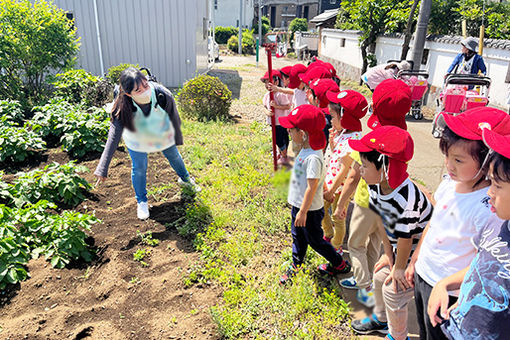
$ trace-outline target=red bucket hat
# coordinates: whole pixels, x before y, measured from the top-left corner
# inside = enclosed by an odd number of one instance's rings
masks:
[[[348,142],[352,149],[361,152],[369,152],[373,150],[389,157],[389,162],[387,172],[387,176],[390,187],[394,189],[398,187],[409,176],[407,172],[408,162],[412,159],[414,151],[414,143],[410,135],[407,131],[395,126],[382,126],[367,134],[359,140],[350,139]]]
[[[338,92],[339,88],[337,84],[331,79],[316,79],[309,84],[309,86],[314,92],[319,102],[319,107],[323,109],[327,107],[329,103],[327,96],[327,92],[334,91]]]
[[[482,135],[484,142],[487,146],[495,152],[509,159],[510,159],[510,134],[505,136],[495,132],[487,128],[486,130],[484,127]]]
[[[276,77],[281,78],[281,73],[277,70],[273,69],[272,72],[272,77],[274,78]],[[260,78],[261,81],[268,80],[269,78],[269,73],[267,70],[263,77]]]
[[[340,122],[343,128],[354,131],[362,131],[362,125],[360,119],[364,117],[368,110],[368,103],[365,97],[359,92],[351,90],[346,90],[339,92],[329,91],[327,94],[327,99],[331,102],[339,104],[343,109],[343,113]]]
[[[319,66],[311,68],[308,68],[306,72],[299,75],[300,80],[306,84],[309,85],[311,81],[315,80],[316,79],[328,79],[332,78],[330,71],[323,67]]]
[[[325,62],[317,58],[315,58],[314,62],[311,63],[308,67],[309,69],[312,68],[319,66],[327,69],[330,73],[332,77],[336,77],[337,73],[336,70],[331,63],[327,62]]]
[[[293,66],[290,72],[290,76],[289,87],[290,89],[294,89],[298,88],[301,81],[299,77],[300,74],[303,73],[307,71],[307,67],[305,65],[301,64],[297,64]]]
[[[375,88],[372,98],[373,104],[373,113],[367,123],[370,128],[374,129],[380,126],[389,125],[397,126],[403,129],[407,130],[407,126],[405,121],[405,117],[412,105],[411,90],[409,86],[401,80],[391,79],[386,79]]]
[[[488,129],[503,135],[510,134],[510,117],[505,111],[490,107],[477,107],[465,111],[457,116],[450,115],[443,112],[439,117],[444,122],[438,121],[439,125],[445,124],[456,134],[466,139],[473,140],[482,140],[482,136],[483,130]]]
[[[284,67],[279,70],[281,74],[286,76],[289,77],[290,75],[290,71],[291,73],[292,66],[286,66]]]
[[[308,104],[297,106],[288,116],[278,118],[280,125],[285,128],[297,128],[308,133],[308,139],[310,146],[313,150],[320,150],[325,148],[326,144],[326,139],[323,130],[326,124],[325,116],[322,110],[315,106]]]

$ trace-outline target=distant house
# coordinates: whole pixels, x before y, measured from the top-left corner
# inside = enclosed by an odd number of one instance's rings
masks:
[[[321,28],[334,28],[334,27],[336,23],[336,19],[339,12],[339,8],[335,8],[337,9],[333,9],[327,10],[311,19],[309,22],[310,24],[314,24],[318,31]]]
[[[320,0],[319,7],[319,14],[323,13],[323,12],[328,10],[337,9],[341,7],[341,1],[343,0]]]
[[[304,18],[308,20],[319,14],[319,0],[263,0],[262,3],[263,6],[262,11],[262,15],[268,17],[272,28],[287,28],[292,20],[296,18]],[[255,10],[258,11],[258,2],[255,5]]]
[[[241,0],[212,0],[213,4],[213,16],[214,26],[228,26],[239,27],[240,12],[240,8]],[[241,23],[242,27],[250,29],[252,27],[254,19],[254,0],[242,0],[243,6],[242,22]]]
[[[68,17],[74,19],[81,45],[78,60],[78,66],[96,75],[103,75],[110,67],[125,63],[131,63],[150,68],[160,82],[170,87],[180,87],[186,80],[208,70],[208,37],[210,33],[212,0],[109,0],[105,1],[95,0],[53,0],[53,3],[68,12]]]

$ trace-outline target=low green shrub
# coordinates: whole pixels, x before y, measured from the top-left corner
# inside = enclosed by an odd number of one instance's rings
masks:
[[[113,84],[108,80],[97,77],[82,69],[73,69],[55,76],[56,80],[52,84],[55,88],[55,94],[62,97],[68,102],[76,104],[82,103],[87,106],[103,106],[111,97],[110,93],[113,91]]]
[[[122,71],[130,67],[138,68],[141,67],[137,64],[123,63],[120,64],[112,67],[108,69],[106,77],[107,80],[113,84],[118,84],[119,82],[120,75]]]
[[[229,118],[229,111],[232,101],[232,93],[227,87],[219,78],[206,75],[201,75],[186,82],[183,87],[178,93],[177,100],[179,106],[180,112],[183,116],[201,121],[214,120],[225,120]]]
[[[243,31],[242,42],[242,53],[245,54],[252,54],[254,53],[255,45],[255,40],[251,31],[245,31],[244,33]],[[238,36],[233,36],[228,39],[227,45],[228,49],[234,52],[238,52]]]
[[[227,27],[217,26],[215,28],[215,39],[218,44],[227,44],[227,42],[231,36],[237,36],[239,29],[235,27],[231,26]]]
[[[93,187],[78,174],[89,170],[84,166],[76,166],[73,161],[65,164],[52,163],[43,168],[20,174],[10,187],[9,191],[14,198],[14,202],[17,207],[22,207],[28,204],[34,204],[40,200],[45,200],[59,204],[65,204],[71,206],[76,206],[85,199],[85,193]]]

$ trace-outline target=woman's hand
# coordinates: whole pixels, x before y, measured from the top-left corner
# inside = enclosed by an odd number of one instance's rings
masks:
[[[104,182],[106,179],[107,178],[102,176],[96,175],[94,175],[98,178],[97,179],[95,186],[97,188],[99,186],[100,182]]]
[[[391,271],[393,267],[393,259],[390,259],[387,254],[383,254],[374,266],[374,272],[377,272],[384,267],[388,266],[390,269]]]
[[[386,285],[392,283],[395,294],[398,290],[398,286],[403,291],[404,291],[408,289],[412,287],[406,279],[405,274],[405,270],[403,269],[398,269],[394,266],[384,283]]]

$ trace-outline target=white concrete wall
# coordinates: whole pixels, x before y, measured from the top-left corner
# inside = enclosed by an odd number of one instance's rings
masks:
[[[225,27],[230,26],[237,27],[237,21],[239,20],[240,8],[240,0],[217,0],[217,9],[214,10],[214,26],[221,26]],[[243,0],[244,5],[243,10],[242,26],[244,27],[251,28],[254,16],[254,5],[253,0]],[[213,1],[213,7],[214,5],[214,0]]]
[[[362,61],[358,38],[359,34],[354,31],[346,31],[331,29],[323,29],[320,41],[320,56],[330,58],[357,68],[361,69],[362,65]],[[507,108],[507,99],[509,86],[505,81],[510,62],[510,50],[489,48],[484,48],[483,56],[487,69],[487,75],[491,78],[492,82],[490,93],[490,103],[495,106]],[[427,41],[424,48],[429,50],[429,56],[426,65],[421,65],[420,69],[426,69],[429,73],[429,83],[438,88],[442,87],[445,73],[455,57],[460,52],[461,48],[460,44],[452,44]],[[379,64],[384,63],[392,59],[400,59],[401,49],[403,39],[399,38],[379,37],[377,41],[376,50],[376,57]],[[341,38],[345,39],[345,47],[339,47]],[[411,48],[408,54],[408,60],[411,56],[412,42]]]

